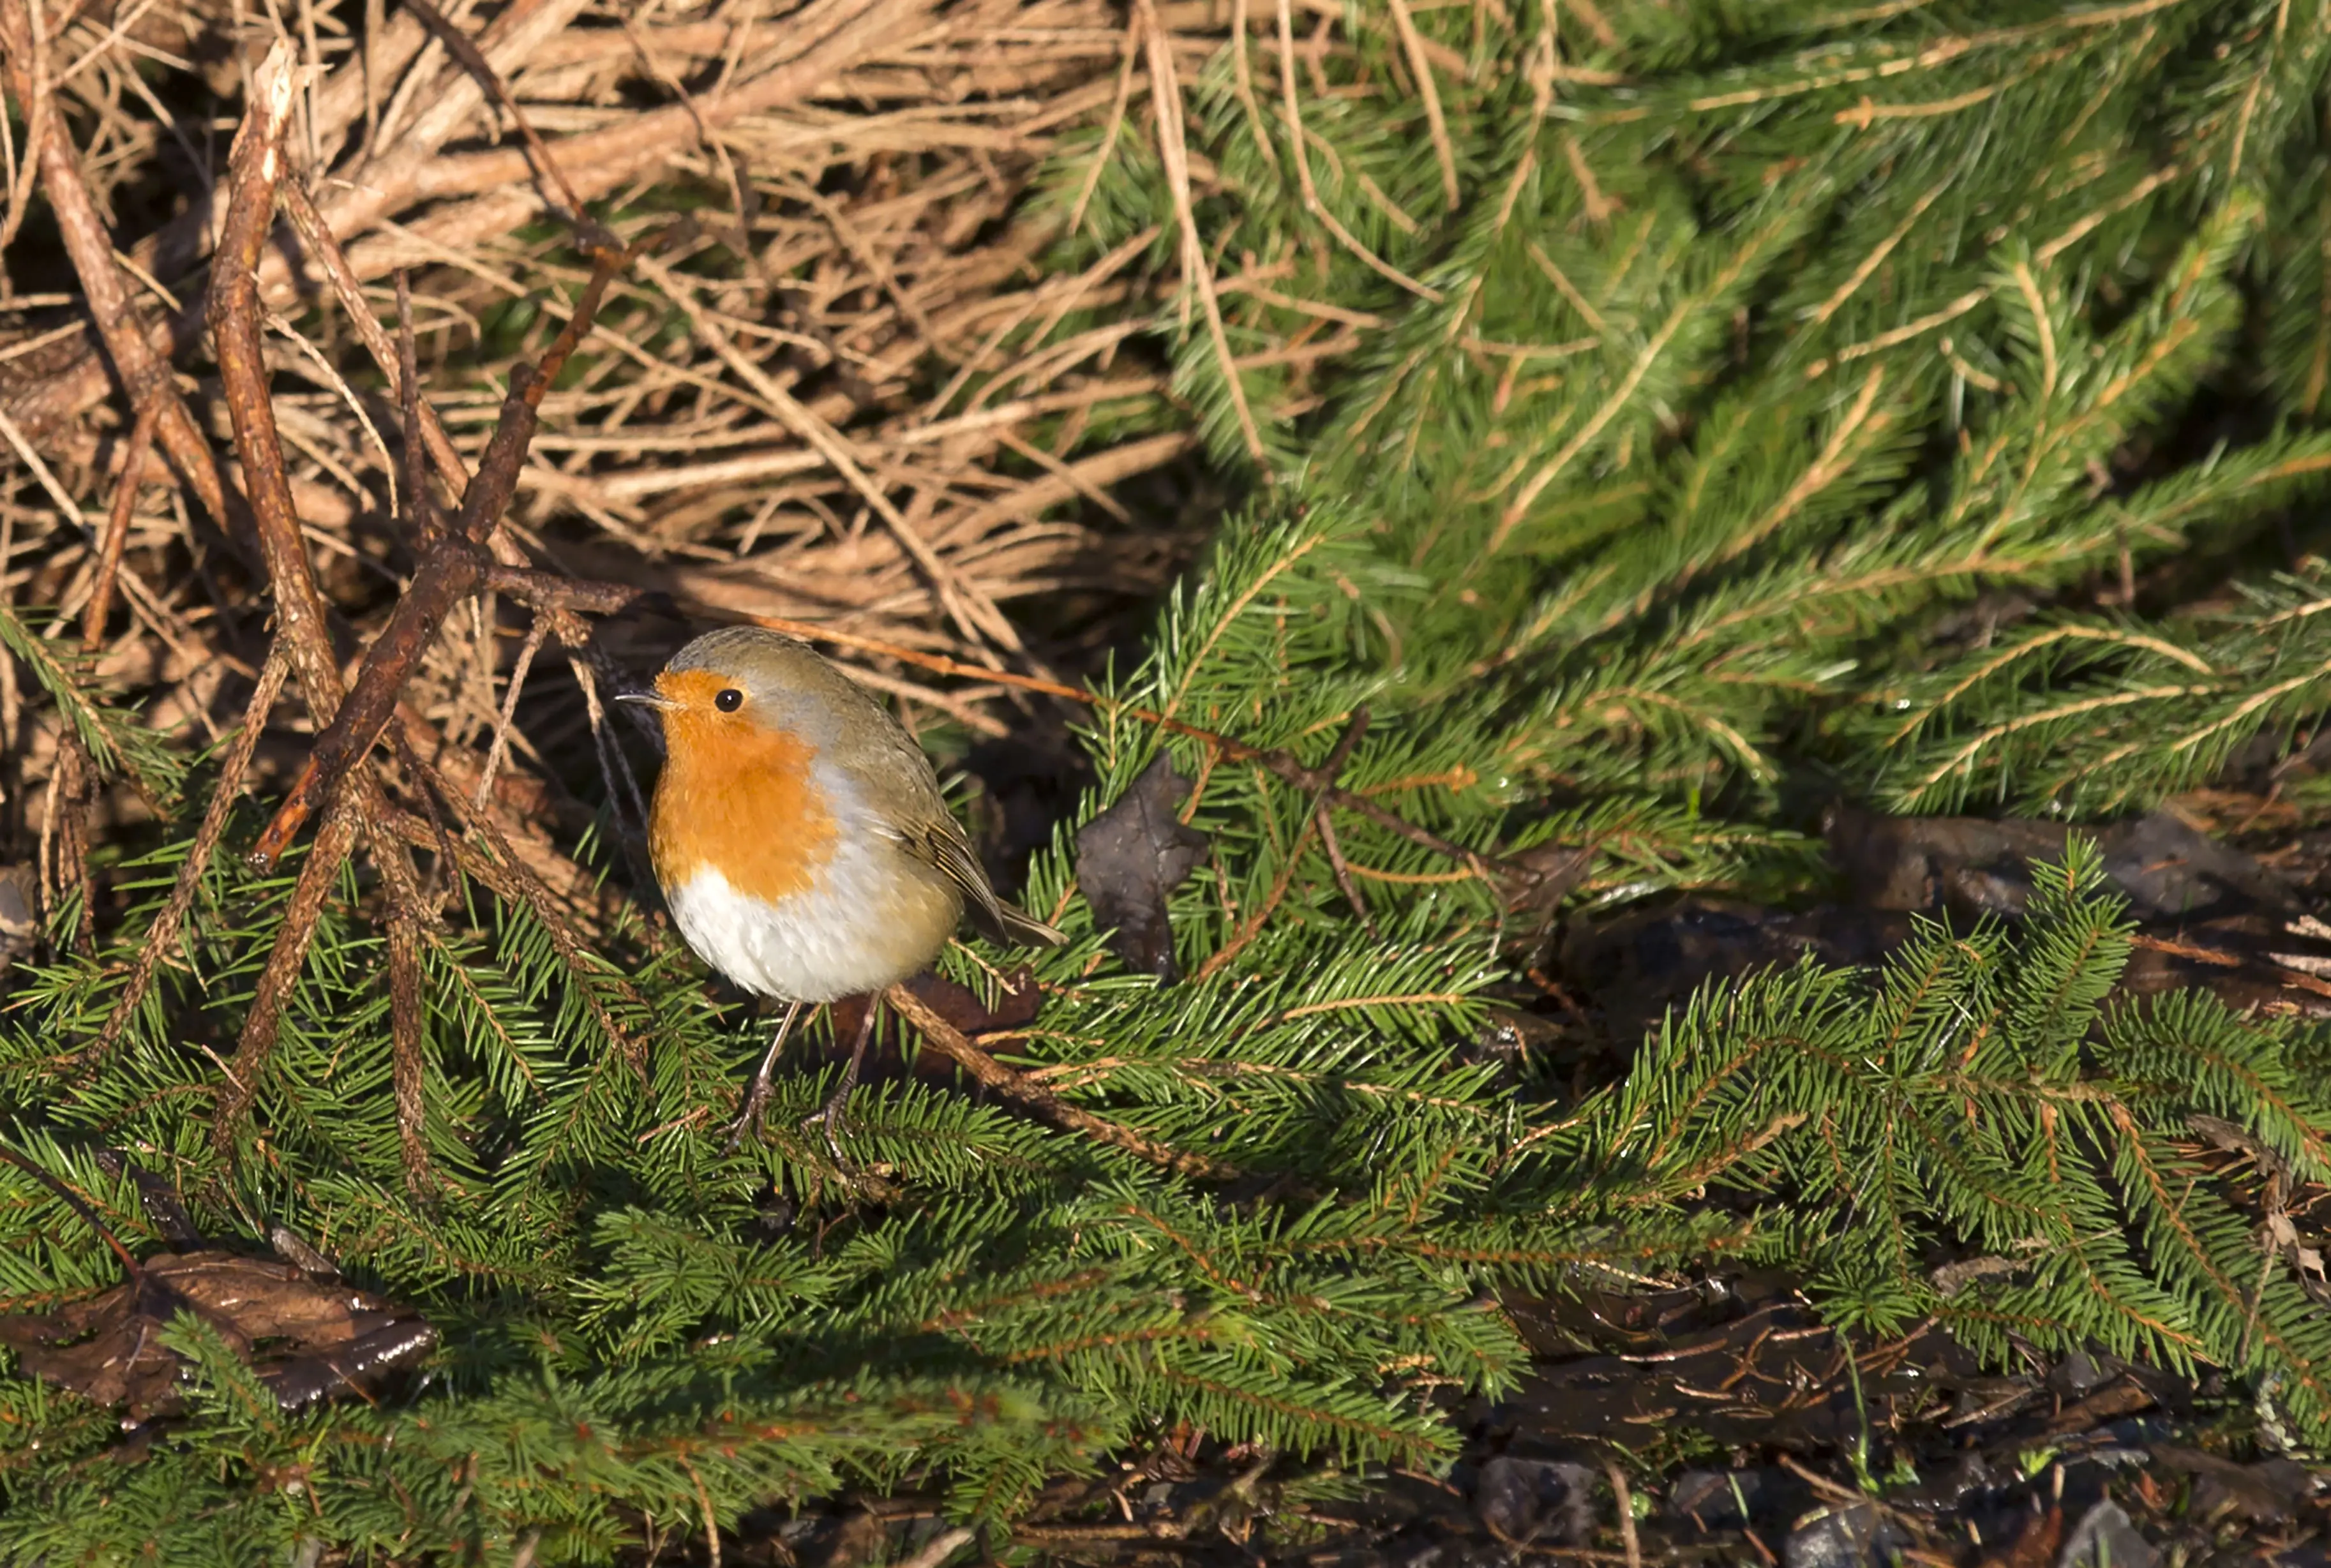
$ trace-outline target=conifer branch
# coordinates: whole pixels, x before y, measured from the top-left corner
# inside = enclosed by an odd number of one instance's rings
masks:
[[[252,759],[290,669],[280,648],[272,651],[261,672],[233,741],[222,765],[202,820],[161,913],[145,931],[134,962],[95,1041],[74,1060],[72,1066],[86,1068],[103,1065],[144,1006],[157,967],[176,949],[203,879],[209,871]]]

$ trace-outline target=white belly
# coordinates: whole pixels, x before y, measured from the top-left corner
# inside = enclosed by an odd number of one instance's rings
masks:
[[[842,846],[813,888],[773,904],[742,896],[716,870],[702,868],[686,885],[671,890],[667,901],[680,934],[699,957],[747,990],[788,1001],[820,1003],[880,991],[924,968],[944,946],[958,917],[957,906],[936,886],[901,866],[889,846],[861,841]]]

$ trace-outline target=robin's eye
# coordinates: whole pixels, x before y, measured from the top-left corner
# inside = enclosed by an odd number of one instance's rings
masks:
[[[742,705],[745,696],[740,689],[733,688],[720,689],[714,698],[714,705],[720,712],[736,712]]]

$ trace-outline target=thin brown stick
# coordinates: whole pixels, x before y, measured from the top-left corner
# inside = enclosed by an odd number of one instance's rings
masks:
[[[110,1053],[142,1003],[160,963],[174,950],[202,880],[208,872],[252,758],[288,673],[288,663],[279,648],[266,661],[244,713],[242,727],[227,754],[201,824],[175,882],[170,900],[144,935],[130,973],[94,1045],[78,1060],[84,1063],[100,1062]]]
[[[5,1146],[0,1146],[0,1160],[33,1177],[62,1201],[82,1219],[115,1255],[133,1279],[141,1274],[139,1263],[102,1221],[93,1204],[36,1164]]]
[[[614,986],[628,1003],[645,1007],[642,1000],[626,980],[604,966],[595,968],[588,962],[592,948],[558,911],[548,889],[510,846],[490,813],[470,811],[467,801],[429,765],[415,758],[413,764],[433,795],[449,804],[466,828],[483,838],[491,854],[482,853],[474,846],[446,839],[437,825],[412,813],[390,812],[384,828],[417,848],[451,851],[460,870],[507,902],[525,907],[541,924],[567,970],[578,980],[580,993],[602,1031],[635,1063],[643,1057],[642,1045],[605,1010],[590,982],[594,980]]]
[[[571,650],[579,646],[580,639],[566,638],[570,671],[585,698],[587,720],[595,740],[611,804],[624,803],[630,806],[633,832],[625,834],[626,846],[635,847],[637,839],[647,832],[648,806],[633,769],[621,746],[614,741],[591,664]],[[635,870],[649,870],[643,864],[634,866]],[[653,880],[651,875],[641,885]]]
[[[1232,934],[1228,940],[1207,957],[1193,979],[1201,985],[1235,960],[1261,931],[1289,891],[1311,835],[1317,831],[1316,815],[1305,817],[1294,843],[1289,847],[1269,889],[1242,923]]]
[[[1603,1461],[1606,1476],[1613,1488],[1616,1516],[1625,1554],[1626,1568],[1642,1568],[1643,1558],[1632,1508],[1631,1493],[1623,1470],[1614,1459],[1606,1459]]]
[[[326,721],[339,705],[340,680],[331,652],[324,605],[309,566],[299,519],[286,475],[284,454],[274,420],[258,325],[262,311],[255,270],[272,223],[276,191],[284,167],[282,142],[290,119],[294,83],[289,52],[278,39],[250,80],[248,112],[229,155],[233,189],[213,270],[208,309],[221,381],[274,596],[277,624],[312,713]]]
[[[407,5],[488,95],[496,100],[515,123],[538,174],[555,184],[566,203],[568,219],[588,241],[604,244],[608,238],[589,217],[584,201],[520,109],[503,81],[476,45],[427,0],[407,0]]]
[[[22,175],[11,169],[11,194],[5,221],[0,221],[0,252],[12,243],[25,215],[30,211],[34,185],[31,177],[33,158],[45,141],[47,129],[55,109],[47,71],[47,43],[42,29],[42,6],[28,3],[22,13],[26,27],[21,53],[27,81],[24,89],[13,92],[26,117],[28,160]],[[19,52],[13,38],[8,48],[12,57]]]
[[[1071,238],[1080,231],[1085,214],[1120,138],[1129,100],[1135,62],[1140,56],[1139,38],[1146,29],[1137,12],[1126,37],[1111,108],[1090,165],[1071,209],[1066,231]],[[942,406],[947,400],[944,395],[938,402]]]
[[[292,786],[252,851],[250,860],[262,871],[271,870],[319,803],[331,800],[343,779],[377,739],[406,680],[429,646],[446,612],[468,596],[480,580],[486,557],[472,541],[449,534],[433,548],[391,613],[389,622],[369,648],[354,689],[317,742]]]
[[[1358,890],[1350,865],[1334,829],[1328,805],[1323,800],[1314,812],[1313,816],[1323,851],[1327,858],[1337,884],[1371,939],[1378,939],[1380,935],[1368,907]]]
[[[74,886],[83,896],[71,939],[76,947],[85,946],[92,931],[94,885],[88,864],[85,823],[95,769],[78,737],[69,733],[61,737],[47,788],[37,854],[38,887],[43,915],[62,908],[66,891],[66,860],[71,859]]]
[[[1230,31],[1231,46],[1233,55],[1233,82],[1255,144],[1275,176],[1280,174],[1278,157],[1254,91],[1250,54],[1251,44],[1247,0],[1232,0]]]
[[[428,1196],[438,1185],[426,1145],[424,1097],[426,1038],[419,955],[421,923],[415,911],[401,899],[393,901],[387,917],[387,949],[392,1023],[392,1083],[404,1176],[408,1190],[416,1196]]]
[[[1245,394],[1240,370],[1229,343],[1210,264],[1194,215],[1182,116],[1183,107],[1168,37],[1149,0],[1136,0],[1136,24],[1140,27],[1152,83],[1152,106],[1163,163],[1174,199],[1181,240],[1180,250],[1185,280],[1198,296],[1221,372],[1223,375],[1251,460],[1261,468],[1268,462],[1268,452]]]
[[[1320,781],[1312,794],[1310,818],[1315,825],[1337,883],[1372,940],[1378,934],[1368,908],[1359,893],[1334,829],[1327,796],[1369,724],[1369,710],[1364,706],[1356,709],[1345,731],[1317,774]]]
[[[254,845],[251,858],[262,870],[272,865],[319,803],[330,800],[351,768],[369,751],[385,727],[400,695],[452,607],[485,585],[490,558],[486,546],[513,496],[537,425],[542,397],[587,330],[615,274],[641,253],[662,243],[672,232],[665,229],[625,250],[602,250],[595,258],[592,275],[565,327],[543,356],[539,368],[514,366],[500,417],[453,525],[434,542],[366,655],[347,699],[332,717],[275,814]]]
[[[1139,1132],[1078,1107],[994,1060],[904,985],[892,985],[884,995],[891,1007],[916,1028],[928,1044],[971,1074],[975,1080],[1003,1097],[1070,1130],[1126,1151],[1175,1174],[1207,1180],[1229,1180],[1239,1174],[1238,1168],[1205,1156],[1175,1150]]]
[[[489,804],[494,780],[507,755],[517,707],[531,668],[547,632],[547,619],[538,616],[530,626],[512,670],[471,803],[481,812]]]
[[[322,270],[346,318],[390,385],[390,394],[402,401],[408,381],[398,350],[364,298],[361,283],[340,244],[304,187],[293,181],[283,187],[282,204],[310,254]],[[468,470],[434,409],[423,399],[418,404],[422,433],[430,460],[458,501],[468,483]]]
[[[1356,709],[1321,767],[1313,771],[1306,827],[1320,835],[1338,885],[1352,902],[1372,937],[1375,933],[1365,904],[1360,901],[1333,831],[1327,799],[1351,755],[1369,726],[1369,711],[1364,705]],[[1304,845],[1300,839],[1289,853],[1288,861],[1266,901],[1232,941],[1211,956],[1200,975],[1201,979],[1226,965],[1252,940],[1285,893]]]
[[[1389,8],[1424,109],[1441,173],[1447,208],[1452,213],[1460,206],[1461,195],[1451,144],[1431,63],[1406,0],[1388,0]]]
[[[139,410],[128,443],[101,545],[99,565],[83,616],[82,649],[86,653],[94,653],[102,644],[129,527],[159,414],[158,405],[150,402]]]
[[[1301,115],[1295,68],[1296,58],[1289,0],[1276,0],[1282,94],[1292,154],[1304,204],[1342,246],[1376,272],[1430,302],[1441,303],[1443,295],[1405,274],[1374,253],[1348,231],[1319,197],[1311,171]]]
[[[43,188],[109,358],[120,375],[132,407],[159,406],[157,434],[165,450],[213,519],[224,527],[227,520],[226,490],[214,454],[193,418],[115,261],[111,234],[90,194],[62,118],[49,117],[37,152]],[[22,104],[34,103],[31,67],[33,33],[27,0],[0,0],[0,37],[9,92]]]
[[[394,275],[397,320],[395,390],[398,400],[405,483],[406,521],[414,537],[424,546],[433,546],[442,534],[442,519],[423,466],[424,409],[433,415],[433,410],[420,395],[417,350],[413,325],[411,295],[408,276],[402,268]],[[461,485],[453,489],[465,497],[468,475],[464,468]]]
[[[341,866],[356,845],[361,826],[357,793],[348,792],[333,803],[318,830],[285,909],[282,927],[256,982],[236,1048],[219,1091],[213,1123],[213,1144],[223,1152],[230,1149],[254,1098],[279,1031],[283,1009],[296,985],[309,944]]]

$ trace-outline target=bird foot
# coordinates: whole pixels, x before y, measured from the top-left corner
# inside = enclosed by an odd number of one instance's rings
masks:
[[[823,1126],[830,1152],[838,1165],[846,1164],[838,1141],[845,1130],[847,1106],[855,1084],[846,1080],[816,1112],[803,1120],[801,1126],[804,1132],[814,1126]]]
[[[730,1124],[725,1145],[726,1152],[733,1154],[742,1145],[748,1135],[757,1137],[761,1130],[766,1105],[772,1091],[768,1081],[756,1079],[749,1087],[741,1103],[737,1115]]]

